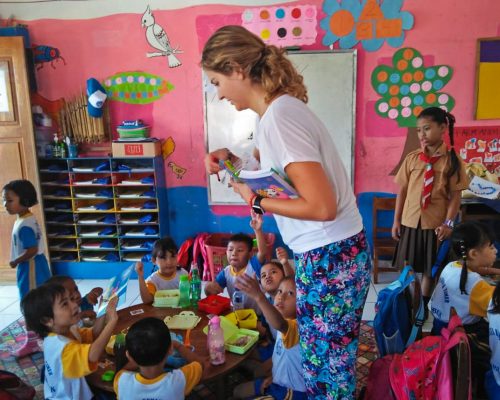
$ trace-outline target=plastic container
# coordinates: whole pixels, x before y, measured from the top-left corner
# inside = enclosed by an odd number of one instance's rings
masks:
[[[260,334],[256,331],[238,328],[234,323],[224,316],[220,316],[220,325],[223,331],[224,341],[226,350],[238,354],[245,354],[258,340]],[[208,334],[208,326],[203,329],[204,333]]]
[[[218,295],[210,295],[205,298],[199,301],[198,304],[199,310],[207,313],[208,314],[212,314],[219,315],[226,311],[230,309],[230,299],[226,297]]]
[[[190,303],[193,308],[198,308],[198,303],[201,298],[201,280],[198,268],[196,263],[193,263],[191,267],[191,271],[190,294]]]
[[[159,290],[155,292],[153,306],[158,307],[178,307],[180,299],[180,293],[179,289],[172,289],[170,290]]]
[[[241,309],[233,312],[229,314],[225,315],[225,317],[240,328],[247,329],[256,329],[257,325],[257,315],[253,309]]]
[[[125,336],[122,332],[116,335],[116,336],[113,348],[115,359],[115,371],[117,372],[121,370],[127,363],[126,351],[125,344]]]
[[[209,321],[209,325],[207,339],[207,345],[210,357],[210,361],[212,365],[220,365],[225,363],[225,346],[224,333],[220,325],[220,316],[215,316]]]
[[[208,236],[205,241],[205,247],[207,251],[208,264],[212,277],[212,281],[215,277],[228,263],[226,255],[226,250],[230,237],[234,235],[231,233],[215,233]],[[265,239],[268,249],[272,249],[275,241],[275,234],[270,233],[265,234]],[[251,254],[254,255],[258,252],[255,246]],[[253,238],[254,238],[254,235],[248,235]]]
[[[181,277],[180,275],[179,289],[180,295],[179,302],[179,306],[184,308],[190,306],[190,283],[187,275],[182,275]]]
[[[232,307],[233,311],[242,310],[244,307],[245,298],[245,294],[239,290],[235,290],[233,293],[232,298]]]

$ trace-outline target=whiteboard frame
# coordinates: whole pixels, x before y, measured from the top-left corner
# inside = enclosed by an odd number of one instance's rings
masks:
[[[207,152],[220,148],[229,147],[236,155],[243,147],[244,152],[248,151],[248,143],[241,142],[241,137],[245,137],[256,127],[250,127],[245,131],[236,133],[240,138],[236,142],[224,139],[229,135],[227,131],[218,136],[219,140],[212,135],[209,137],[210,132],[208,126],[209,113],[207,105],[210,99],[217,99],[217,94],[216,89],[209,84],[205,76],[202,71],[203,89],[203,101],[205,144]],[[357,49],[350,50],[343,50],[297,51],[290,51],[287,55],[293,63],[293,55],[322,54],[352,54],[352,60],[352,98],[351,119],[350,124],[352,128],[349,147],[351,157],[349,166],[345,166],[352,185],[354,187],[355,169],[356,110],[357,57]],[[222,186],[216,175],[207,175],[207,179],[208,201],[210,205],[243,205],[247,204],[241,198],[229,188]],[[254,114],[257,122],[257,115],[249,110],[237,112],[231,104],[225,100],[216,102],[218,110],[215,111],[228,113],[230,117],[229,120],[234,123],[233,118],[238,118],[238,114],[247,113],[246,117],[251,119],[250,114]],[[217,187],[217,198],[213,198],[212,187]],[[223,178],[224,172],[219,172],[220,177]],[[311,98],[311,93],[308,88],[308,94]],[[338,145],[336,145],[337,149],[341,152]],[[330,131],[330,126],[326,128]]]

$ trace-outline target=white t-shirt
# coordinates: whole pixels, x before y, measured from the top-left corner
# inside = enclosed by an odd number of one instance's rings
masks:
[[[78,329],[78,340],[50,333],[44,340],[43,348],[44,352],[45,367],[44,388],[44,399],[69,400],[75,399],[88,400],[94,397],[86,381],[85,377],[97,369],[97,363],[89,363],[88,356],[93,339],[92,334],[92,329],[87,329]]]
[[[449,322],[450,308],[454,307],[458,315],[461,319],[464,325],[468,325],[478,322],[482,317],[486,316],[488,304],[494,291],[494,287],[490,285],[477,273],[469,270],[467,274],[467,281],[465,287],[466,294],[462,294],[460,290],[460,280],[462,265],[458,262],[454,261],[449,263],[443,270],[431,298],[431,310],[433,317],[443,322]]]
[[[492,308],[492,303],[490,302],[488,309],[489,335],[489,345],[492,353],[490,362],[495,380],[498,386],[500,384],[500,313],[493,313],[490,311]]]
[[[22,237],[26,235],[25,230],[32,230],[34,233],[36,241],[37,242],[33,244],[38,246],[37,254],[44,254],[44,243],[41,239],[41,230],[38,224],[34,215],[30,213],[26,213],[23,217],[18,217],[15,222],[13,228],[12,232],[11,249],[11,259],[14,259],[18,257],[26,251],[25,245],[23,242]],[[32,236],[30,232],[30,237]]]
[[[322,166],[335,191],[337,199],[337,217],[331,221],[315,221],[301,220],[274,215],[283,241],[291,248],[294,253],[302,253],[335,242],[348,238],[360,232],[363,227],[361,217],[356,205],[356,200],[346,172],[332,139],[323,123],[319,119],[300,99],[287,95],[282,95],[270,104],[260,121],[255,137],[256,145],[260,153],[261,169],[273,168],[283,174],[287,165],[294,162],[319,162]]]

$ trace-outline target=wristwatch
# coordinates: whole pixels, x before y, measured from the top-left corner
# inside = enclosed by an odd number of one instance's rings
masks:
[[[258,195],[256,195],[252,204],[252,210],[256,213],[261,215],[265,213],[265,211],[263,207],[261,206],[261,202],[263,198],[262,196]]]
[[[446,219],[443,223],[442,225],[449,227],[447,228],[453,229],[455,224],[453,220],[451,219]]]

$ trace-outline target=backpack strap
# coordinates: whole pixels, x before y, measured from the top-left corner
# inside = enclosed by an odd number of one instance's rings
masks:
[[[424,308],[423,299],[420,293],[419,307],[415,316],[415,320],[412,326],[411,332],[405,347],[406,348],[415,341],[424,323]],[[403,271],[400,275],[399,281],[403,281],[402,283],[404,288],[408,287],[415,279],[413,268],[407,264],[403,270]]]

